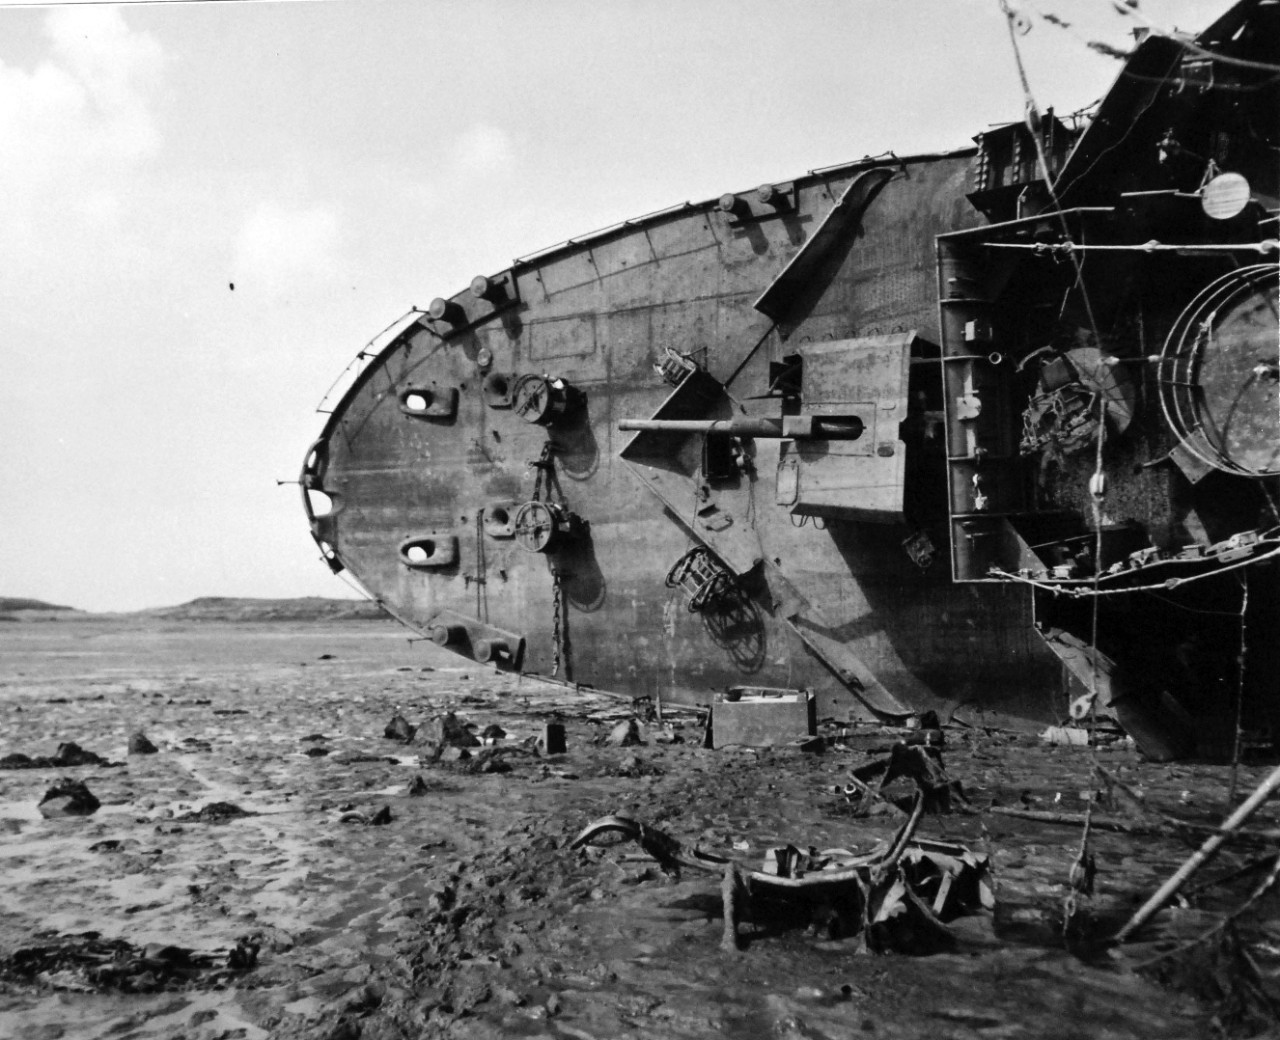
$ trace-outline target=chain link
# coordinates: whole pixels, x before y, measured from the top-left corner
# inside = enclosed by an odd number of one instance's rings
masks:
[[[539,458],[530,464],[535,471],[535,478],[531,500],[535,502],[541,501],[544,481],[547,470],[551,463],[552,444],[548,440],[544,444]]]
[[[539,459],[531,463],[536,472],[532,496],[532,502],[544,502],[550,507],[558,507],[567,510],[567,504],[554,473],[554,445],[548,440],[543,446]],[[569,666],[567,640],[563,618],[564,608],[563,602],[562,575],[557,565],[551,567],[553,582],[553,616],[552,620],[553,652],[551,676],[558,677],[563,666],[567,675]],[[556,523],[556,514],[553,508],[548,512],[552,523]]]
[[[562,619],[562,602],[563,596],[560,571],[553,568],[553,654],[552,677],[558,677],[565,652]]]

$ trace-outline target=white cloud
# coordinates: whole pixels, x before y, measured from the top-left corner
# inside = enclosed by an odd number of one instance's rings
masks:
[[[44,27],[50,44],[47,56],[29,70],[0,63],[0,213],[11,233],[20,230],[48,235],[68,211],[97,220],[111,219],[119,209],[113,197],[137,163],[157,154],[161,142],[152,111],[152,100],[164,63],[164,53],[154,37],[130,29],[118,9],[104,6],[59,8],[48,15]]]
[[[273,289],[283,288],[300,281],[335,275],[341,270],[337,258],[339,239],[339,221],[333,213],[321,208],[290,208],[274,202],[262,202],[247,219],[236,236],[234,258],[235,277],[251,285],[255,280]]]
[[[463,174],[486,174],[500,171],[510,166],[514,160],[514,150],[508,134],[500,128],[486,124],[476,124],[465,131],[452,143],[449,153],[452,164],[457,171]]]
[[[157,41],[148,35],[130,30],[118,9],[102,6],[61,8],[50,14],[46,27],[56,55],[85,89],[91,114],[97,117],[99,144],[109,143],[118,156],[138,157],[154,153],[159,143],[149,108],[149,96],[158,81],[164,55]]]

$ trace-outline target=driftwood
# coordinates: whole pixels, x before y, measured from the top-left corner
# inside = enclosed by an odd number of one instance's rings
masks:
[[[1086,822],[1086,815],[1082,813],[1064,813],[1034,810],[1027,810],[1001,806],[990,806],[989,811],[995,814],[1032,821],[1080,827]],[[1100,818],[1096,814],[1092,817],[1091,826],[1096,829],[1126,833],[1154,833],[1158,830],[1122,821]]]
[[[1170,836],[1198,836],[1230,835],[1258,844],[1280,842],[1280,829],[1252,830],[1240,827],[1229,831],[1225,829],[1183,820],[1151,810],[1160,824],[1151,824],[1093,815],[1091,825],[1095,829],[1135,835]],[[986,811],[1000,815],[1039,822],[1082,828],[1086,819],[1085,813],[1066,813],[1024,809],[1002,806],[990,806]]]

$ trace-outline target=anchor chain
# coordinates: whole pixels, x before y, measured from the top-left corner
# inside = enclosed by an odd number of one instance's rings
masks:
[[[570,510],[554,470],[554,445],[547,440],[538,459],[529,463],[536,473],[531,499],[517,511],[517,539],[522,541],[521,548],[548,554],[548,563],[552,578],[552,634],[553,640],[551,677],[558,677],[563,669],[566,679],[570,674],[569,641],[565,612],[562,565],[553,555],[565,542],[581,535],[586,527]]]
[[[563,593],[561,573],[557,567],[552,570],[553,580],[553,616],[552,620],[553,650],[552,677],[558,677],[562,664],[568,674],[568,653],[567,636],[564,630],[563,617]]]
[[[554,445],[549,439],[543,445],[539,458],[529,463],[530,468],[535,469],[535,479],[530,501],[541,502],[545,491],[546,501],[567,508],[565,497],[554,472]]]

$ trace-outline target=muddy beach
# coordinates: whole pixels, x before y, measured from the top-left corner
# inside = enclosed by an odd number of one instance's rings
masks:
[[[1150,963],[1218,924],[1265,876],[1274,854],[1262,837],[1229,846],[1151,925],[1118,951],[1089,940],[1113,932],[1193,851],[1206,831],[1171,826],[1165,816],[1209,828],[1228,812],[1229,766],[1145,763],[1124,740],[1099,750],[1043,744],[1033,729],[1016,732],[973,718],[944,727],[946,773],[963,784],[968,810],[922,818],[919,837],[952,839],[991,859],[997,907],[952,921],[953,948],[927,956],[865,953],[862,941],[781,917],[743,922],[739,952],[723,951],[721,885],[712,877],[669,878],[636,844],[569,849],[575,833],[611,812],[646,822],[682,841],[758,864],[772,846],[868,849],[900,828],[904,815],[883,805],[861,814],[844,794],[850,771],[889,749],[900,734],[827,725],[823,751],[706,749],[694,714],[641,719],[639,745],[597,743],[632,714],[631,703],[468,667],[389,622],[226,622],[124,617],[13,621],[0,629],[0,754],[38,761],[0,774],[0,1036],[17,1038],[446,1037],[1188,1037],[1262,1030],[1280,956],[1280,932],[1266,898],[1210,941]],[[1114,829],[1093,828],[1094,895],[1079,895],[1074,949],[1065,949],[1060,918],[1083,837],[1077,819],[1091,799]],[[89,816],[42,816],[40,799],[61,780],[82,780],[101,805]],[[436,756],[426,738],[448,711],[477,735],[500,726],[492,743]],[[568,753],[548,756],[535,743],[549,721],[563,722]],[[108,764],[41,764],[71,741]],[[1239,780],[1246,794],[1272,767],[1249,762]],[[418,729],[409,742],[384,735],[395,715]],[[1269,804],[1249,825],[1254,832],[1276,828],[1280,814]],[[157,752],[129,753],[129,735],[143,730]],[[1115,782],[1102,792],[1095,763]]]

